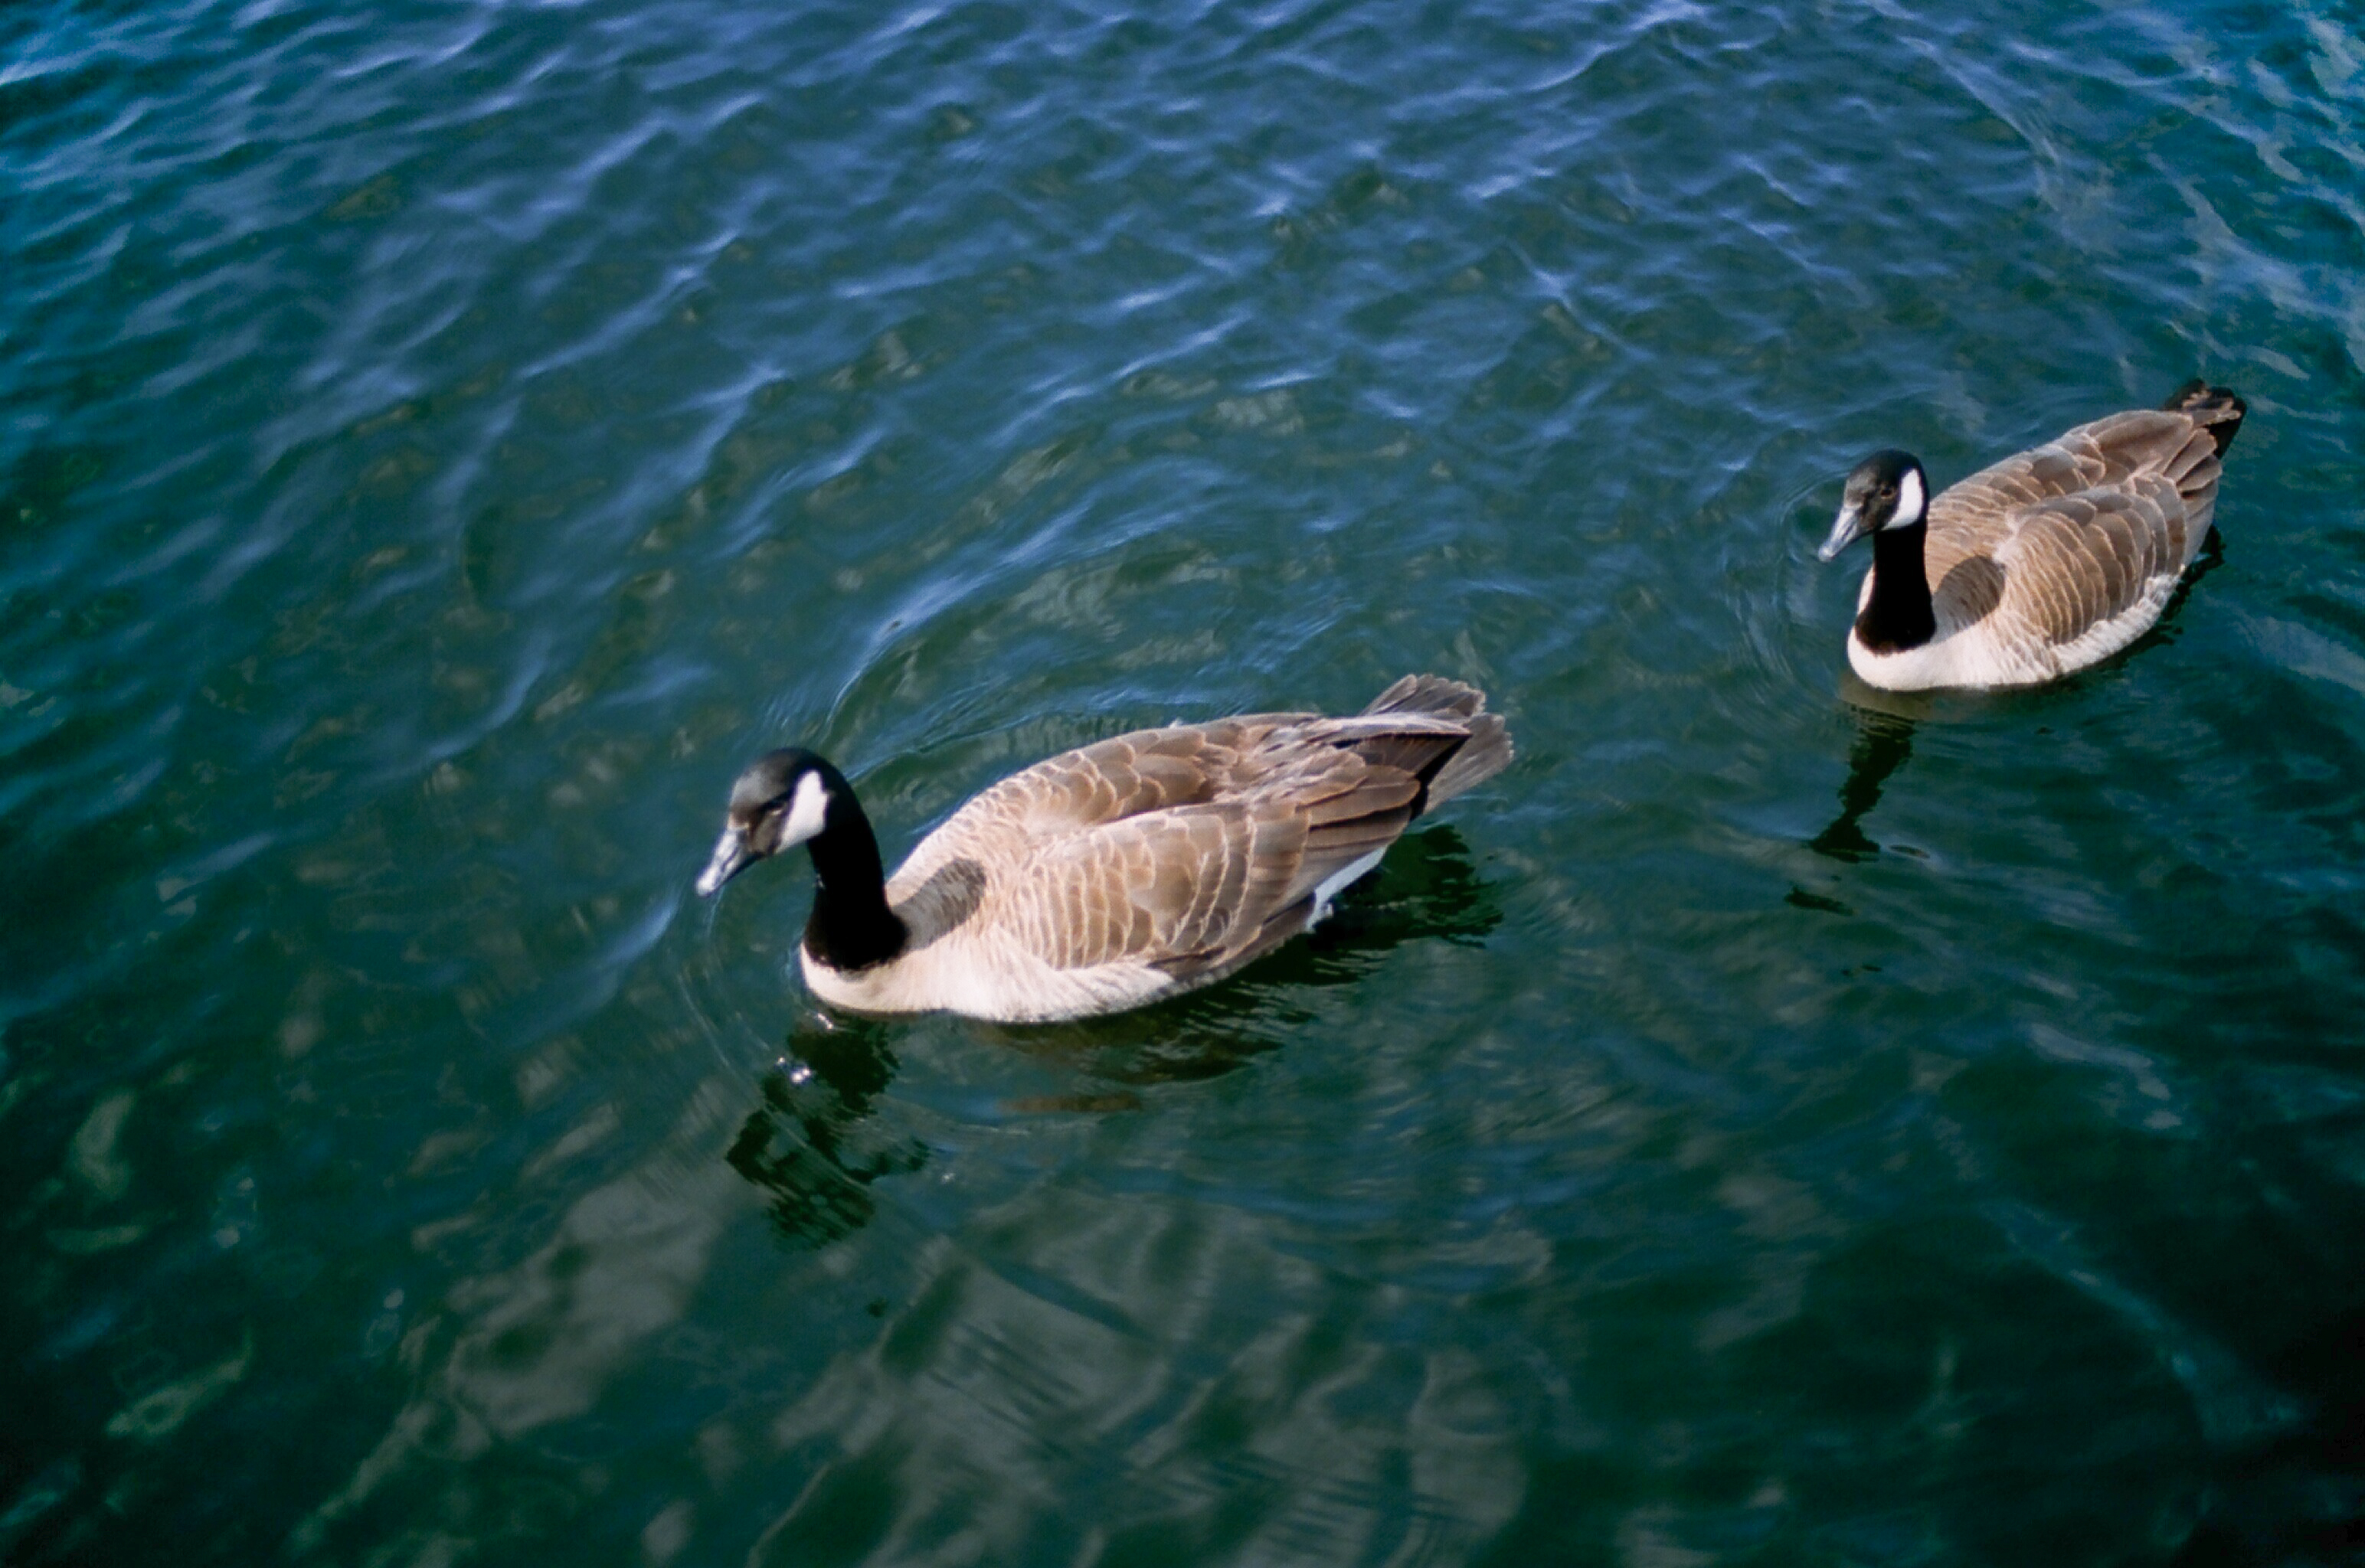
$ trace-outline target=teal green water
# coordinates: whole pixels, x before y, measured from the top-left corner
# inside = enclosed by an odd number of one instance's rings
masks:
[[[2352,7],[2163,0],[2126,6],[1234,5],[804,6],[27,1],[0,16],[0,1558],[28,1563],[2181,1563],[2342,1561],[2365,1537],[2365,34]],[[1522,745],[1517,767],[1401,846],[1317,936],[1201,998],[1126,1018],[1025,1032],[939,1019],[826,1026],[790,969],[811,878],[767,866],[709,905],[689,893],[739,764],[789,740],[822,747],[860,781],[891,857],[1003,771],[1067,745],[1177,715],[1361,702],[1409,668],[1482,682]],[[1840,653],[1857,575],[1812,562],[1844,468],[1873,446],[1913,446],[1941,481],[2201,372],[2247,396],[2209,562],[2163,628],[2122,658],[2040,694],[1869,706]]]

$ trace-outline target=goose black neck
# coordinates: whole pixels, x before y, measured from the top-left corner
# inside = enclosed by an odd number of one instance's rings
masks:
[[[1872,593],[1855,622],[1857,634],[1866,647],[1878,654],[1917,647],[1929,642],[1935,633],[1934,612],[1924,564],[1927,519],[1906,528],[1878,530],[1873,534],[1874,563]]]
[[[803,947],[816,961],[841,972],[861,969],[891,959],[902,951],[908,938],[908,928],[888,909],[881,863],[873,829],[848,784],[831,768],[825,781],[830,799],[823,831],[806,842],[817,882],[813,908],[803,936]]]

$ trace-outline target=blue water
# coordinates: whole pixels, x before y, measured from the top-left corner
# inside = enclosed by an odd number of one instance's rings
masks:
[[[723,6],[24,2],[0,14],[0,1548],[10,1563],[2334,1563],[2365,1540],[2365,27],[2339,6],[1467,5]],[[739,765],[775,744],[817,745],[857,780],[892,859],[975,789],[1059,747],[1176,716],[1362,703],[1409,668],[1481,683],[1520,742],[1518,766],[1410,836],[1315,936],[1195,1000],[1048,1030],[823,1018],[792,974],[810,875],[760,867],[712,905],[689,893]],[[2199,373],[2247,397],[2210,554],[2162,627],[2121,658],[2038,694],[1880,700],[1844,674],[1856,572],[1813,562],[1845,468],[1875,446],[1911,446],[1941,482]]]

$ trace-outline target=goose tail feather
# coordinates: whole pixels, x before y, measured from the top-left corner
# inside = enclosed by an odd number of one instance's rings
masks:
[[[1503,719],[1499,715],[1481,714],[1471,720],[1471,736],[1429,782],[1425,811],[1473,788],[1504,769],[1513,760],[1514,747]]]
[[[2196,377],[2180,386],[2163,406],[2168,411],[2187,413],[2210,432],[2217,454],[2222,456],[2240,429],[2247,409],[2245,401],[2229,388],[2210,386],[2204,379]]]
[[[1404,676],[1385,689],[1363,710],[1364,716],[1407,712],[1427,713],[1455,719],[1469,719],[1485,711],[1485,699],[1482,691],[1468,684],[1434,675],[1418,674]]]
[[[1491,778],[1513,761],[1514,748],[1502,717],[1485,712],[1485,693],[1467,684],[1434,675],[1407,675],[1388,688],[1363,711],[1365,715],[1423,713],[1461,721],[1468,727],[1469,736],[1429,780],[1420,810],[1422,813]]]

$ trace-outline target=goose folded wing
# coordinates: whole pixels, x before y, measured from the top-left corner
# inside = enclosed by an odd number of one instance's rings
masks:
[[[2180,473],[2205,456],[2214,456],[2215,446],[2201,422],[2191,414],[2180,410],[2140,409],[2113,414],[2068,431],[2052,444],[2073,454],[2092,476],[2089,483],[2096,487],[2124,485],[2138,476]]]
[[[2137,476],[2120,487],[2090,489],[2057,497],[2015,510],[2011,540],[1997,554],[2005,571],[2012,609],[2049,644],[2073,642],[2100,624],[2129,610],[2154,589],[2158,579],[2181,568],[2187,519],[2185,506],[2173,482],[2160,474]]]
[[[1302,928],[1313,910],[1313,897],[1327,880],[1392,843],[1403,832],[1421,795],[1420,778],[1412,771],[1371,761],[1354,750],[1324,746],[1295,753],[1288,766],[1269,770],[1247,797],[1141,813],[1067,838],[1033,862],[1010,890],[1009,917],[1029,948],[1060,969],[1124,962],[1151,963],[1179,976],[1232,965]]]
[[[1037,835],[1079,831],[1176,807],[1206,803],[1225,793],[1263,737],[1278,727],[1301,722],[1312,716],[1283,714],[1227,720],[1210,723],[1129,733],[1050,757],[1003,781],[981,799],[1007,810]]]
[[[2158,410],[2136,410],[2115,414],[2069,431],[2049,442],[2011,455],[1957,482],[1941,496],[1934,511],[1956,514],[1959,521],[2001,520],[2010,512],[2053,498],[2124,486],[2140,476],[2182,472],[2213,448],[2202,428],[2187,414]],[[2202,444],[2198,453],[2187,455],[2196,437]]]
[[[1253,943],[1265,924],[1287,906],[1304,864],[1309,824],[1283,803],[1232,801],[1137,814],[1061,840],[1018,872],[1006,890],[1003,916],[1015,941],[1056,969],[1084,969],[1116,963],[1162,964],[1188,958],[1211,965]]]

